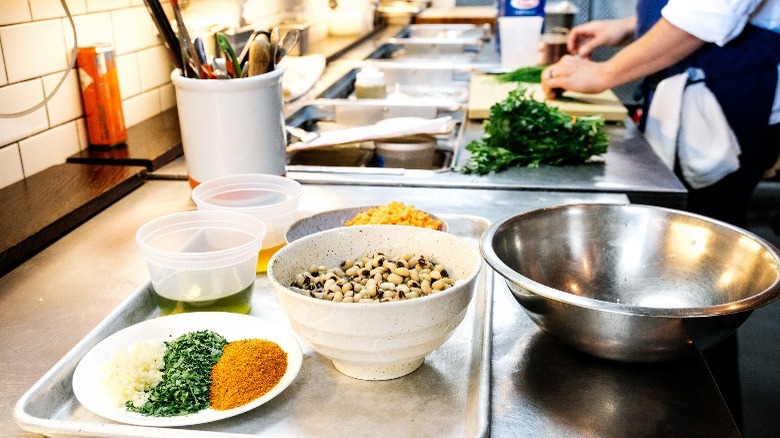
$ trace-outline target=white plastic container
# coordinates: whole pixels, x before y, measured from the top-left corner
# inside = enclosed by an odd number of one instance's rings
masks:
[[[387,85],[384,72],[372,65],[364,66],[356,75],[355,86],[355,97],[359,99],[381,99],[386,98],[387,92]]]
[[[143,225],[136,234],[136,240],[146,259],[159,307],[163,315],[194,311],[227,311],[247,314],[251,308],[251,300],[258,254],[267,231],[263,223],[249,215],[227,211],[188,211],[160,217]]]
[[[302,186],[295,180],[280,176],[260,174],[240,174],[215,178],[202,183],[193,190],[191,195],[199,210],[214,210],[231,211],[250,215],[264,224],[267,232],[257,261],[256,272],[261,273],[266,271],[268,261],[275,252],[285,245],[285,234],[289,226],[297,219],[299,201],[302,194]]]

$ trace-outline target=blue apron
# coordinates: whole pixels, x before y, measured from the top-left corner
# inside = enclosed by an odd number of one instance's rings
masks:
[[[645,116],[656,84],[667,77],[683,72],[690,67],[702,68],[706,77],[705,82],[720,104],[727,119],[741,146],[740,169],[711,186],[696,190],[689,188],[689,210],[739,225],[744,227],[744,218],[752,191],[761,179],[765,171],[774,165],[780,151],[780,125],[767,126],[777,86],[780,57],[780,34],[748,24],[740,35],[722,47],[709,43],[685,59],[665,70],[648,77],[643,84]],[[641,36],[660,19],[665,0],[637,0],[637,37]]]

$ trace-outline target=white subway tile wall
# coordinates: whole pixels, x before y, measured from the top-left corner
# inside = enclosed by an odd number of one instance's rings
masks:
[[[43,85],[40,78],[4,86],[0,90],[0,113],[7,113],[19,112],[24,110],[43,99]],[[50,128],[45,108],[40,108],[30,114],[15,118],[0,118],[0,146],[12,143]]]
[[[79,148],[78,135],[78,131],[75,120],[70,122],[63,124],[18,142],[24,167],[25,172],[29,174],[34,174],[51,166],[63,162],[56,157],[66,156],[66,157],[78,152]]]
[[[64,9],[61,6],[60,0],[30,0],[30,8],[32,15],[32,20],[42,20],[52,18],[58,18],[66,16]],[[87,12],[86,5],[86,0],[67,0],[66,3],[72,15],[78,15],[84,14]]]
[[[75,71],[71,71],[67,78],[58,91],[51,99],[46,107],[50,125],[55,126],[62,124],[68,121],[74,120],[82,116],[83,112],[80,100],[80,86],[78,80],[78,76]],[[42,78],[43,82],[45,95],[50,95],[61,79],[63,73],[55,73]]]
[[[171,56],[160,37],[143,0],[65,0],[75,23],[79,47],[107,41],[114,45],[126,126],[132,126],[175,106],[175,92],[170,81],[170,72],[174,69]],[[74,43],[71,25],[59,0],[0,0],[0,113],[6,114],[29,109],[51,94],[67,69]],[[77,73],[73,70],[47,105],[26,116],[11,118],[0,117],[0,188],[8,186],[48,167],[65,162],[67,157],[87,147],[86,132]],[[316,0],[190,0],[190,4],[203,3],[219,7],[228,3],[239,4],[244,12],[253,9],[254,25],[270,26],[290,12],[298,12],[315,19],[327,6],[327,2]],[[160,0],[164,7],[169,7],[167,0]]]
[[[4,187],[22,179],[24,176],[21,164],[21,159],[18,144],[14,143],[0,149],[0,187]]]
[[[38,77],[58,71],[62,71],[67,65],[66,47],[62,37],[63,32],[61,19],[54,19],[8,26],[0,28],[0,41],[2,41],[8,82],[13,83]]]
[[[123,105],[126,112],[125,122],[130,127],[170,107],[170,83],[160,79],[163,70],[167,76],[173,68],[170,57],[142,0],[66,0],[75,23],[79,45],[84,46],[102,42],[112,43],[115,48]],[[32,107],[51,94],[67,68],[73,46],[73,32],[60,0],[1,0],[0,5],[0,113],[18,112]],[[0,118],[0,187],[4,187],[51,166],[65,162],[66,158],[87,146],[78,76],[75,70],[69,73],[64,83],[45,106],[29,115],[15,118]],[[142,82],[141,71],[153,72],[154,80]]]
[[[5,67],[3,54],[1,44],[0,46],[0,86],[5,85],[9,82],[7,82],[7,77],[5,71]]]

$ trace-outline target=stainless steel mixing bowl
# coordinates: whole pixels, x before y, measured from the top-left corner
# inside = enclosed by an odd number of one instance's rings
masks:
[[[519,214],[492,225],[481,238],[481,252],[487,263],[505,279],[515,298],[530,317],[542,330],[573,348],[604,358],[630,362],[653,362],[682,357],[698,348],[705,349],[723,340],[745,321],[753,310],[774,301],[780,293],[780,256],[777,249],[756,235],[728,224],[685,212],[643,205],[579,204],[549,207]]]

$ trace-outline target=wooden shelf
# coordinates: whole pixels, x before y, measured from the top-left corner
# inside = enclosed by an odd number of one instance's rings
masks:
[[[126,145],[110,148],[99,148],[91,147],[68,157],[67,162],[72,163],[132,166],[142,166],[151,171],[155,170],[183,154],[177,110],[175,107],[129,128],[128,129],[128,139]]]
[[[71,163],[64,163],[49,168],[0,190],[0,231],[0,275],[3,275],[106,207],[141,185],[146,173],[145,167],[129,166],[87,165]]]

